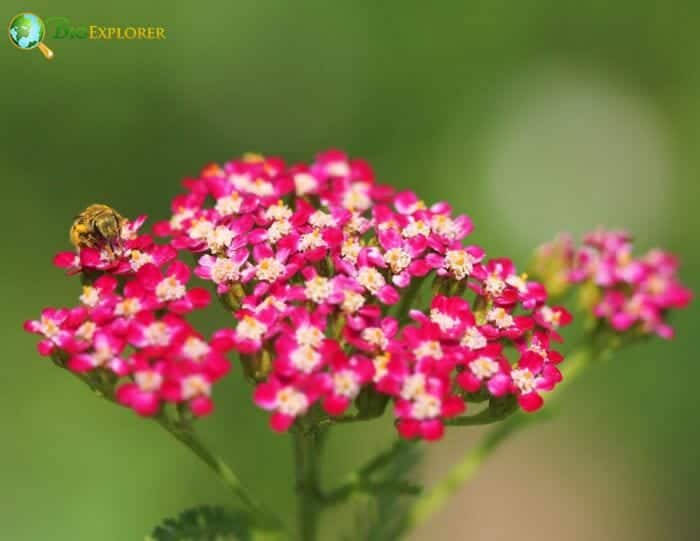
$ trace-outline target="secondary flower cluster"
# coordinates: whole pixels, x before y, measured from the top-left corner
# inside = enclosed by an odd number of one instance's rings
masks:
[[[525,411],[537,410],[543,403],[541,392],[551,390],[562,378],[557,366],[563,357],[550,346],[561,339],[556,329],[572,320],[565,308],[548,306],[545,287],[518,273],[510,259],[486,259],[483,248],[463,244],[473,227],[468,216],[454,216],[447,202],[428,206],[412,192],[399,192],[375,182],[371,167],[338,151],[327,151],[309,165],[286,166],[280,159],[249,155],[221,166],[208,165],[197,178],[184,180],[185,193],[172,200],[172,218],[153,227],[155,235],[169,238],[168,245],[155,244],[152,237],[138,232],[145,218],[125,223],[118,246],[85,248],[56,255],[55,264],[94,282],[84,288],[79,308],[44,311],[40,320],[26,323],[26,328],[43,336],[39,352],[59,358],[69,370],[107,375],[118,400],[143,415],[156,415],[165,402],[186,403],[196,416],[211,412],[210,386],[228,371],[227,351],[234,350],[240,355],[246,375],[256,384],[254,401],[271,413],[271,427],[282,432],[313,408],[330,416],[347,415],[355,407],[360,417],[367,416],[371,403],[377,415],[392,398],[401,436],[440,439],[444,420],[464,412],[468,402],[513,396]],[[182,252],[195,254],[194,274],[211,283],[234,317],[231,326],[215,332],[209,341],[200,336],[183,316],[208,304],[210,296],[201,288],[187,289],[191,269],[177,257]]]
[[[688,306],[693,294],[680,283],[677,274],[679,263],[674,255],[658,249],[652,250],[640,257],[634,257],[631,236],[623,231],[609,231],[601,229],[585,235],[581,247],[575,247],[569,236],[562,236],[539,249],[538,258],[544,268],[556,269],[559,280],[549,271],[549,278],[560,283],[562,275],[569,284],[581,284],[590,286],[582,288],[582,302],[591,308],[593,316],[606,322],[617,332],[638,332],[644,334],[655,334],[667,339],[673,337],[673,330],[666,322],[668,311]]]
[[[225,356],[231,345],[219,340],[205,340],[185,319],[185,314],[209,304],[211,295],[203,288],[186,288],[191,273],[187,265],[175,259],[177,252],[169,246],[155,245],[149,235],[138,236],[136,232],[145,219],[141,218],[125,225],[122,232],[122,247],[113,257],[98,249],[84,248],[77,254],[66,252],[56,255],[55,263],[71,271],[105,271],[93,283],[84,286],[78,307],[61,309],[45,308],[39,320],[25,322],[25,330],[42,336],[38,348],[41,355],[50,356],[70,370],[99,380],[119,402],[146,416],[157,414],[164,403],[186,404],[195,416],[206,415],[212,411],[211,386],[229,371],[229,362]]]

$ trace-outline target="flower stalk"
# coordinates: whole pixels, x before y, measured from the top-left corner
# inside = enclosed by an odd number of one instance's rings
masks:
[[[300,425],[292,429],[297,500],[297,517],[298,537],[299,541],[318,541],[319,521],[321,513],[322,501],[320,482],[320,464],[321,452],[326,433],[321,429],[313,428],[305,431]]]

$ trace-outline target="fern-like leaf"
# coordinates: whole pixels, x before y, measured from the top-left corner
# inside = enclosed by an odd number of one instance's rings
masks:
[[[242,511],[228,510],[221,507],[202,506],[190,509],[181,512],[176,518],[168,518],[155,528],[152,534],[145,541],[250,541],[254,539],[252,526],[248,517]]]

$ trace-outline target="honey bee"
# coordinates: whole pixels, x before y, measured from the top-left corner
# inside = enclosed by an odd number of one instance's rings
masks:
[[[78,249],[85,247],[105,249],[112,257],[114,254],[114,246],[121,247],[121,237],[122,227],[126,221],[124,217],[111,207],[101,204],[92,204],[76,216],[69,232],[70,241]]]

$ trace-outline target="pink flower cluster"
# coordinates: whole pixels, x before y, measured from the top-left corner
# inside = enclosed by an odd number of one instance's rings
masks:
[[[202,288],[187,288],[191,271],[185,264],[175,259],[177,251],[168,246],[156,246],[148,235],[138,236],[136,231],[144,219],[139,219],[136,224],[127,224],[122,232],[123,248],[113,257],[106,252],[86,247],[77,254],[66,252],[55,257],[55,263],[71,271],[106,271],[90,285],[85,285],[79,299],[80,305],[73,308],[43,310],[40,319],[25,322],[25,330],[43,336],[38,346],[41,355],[53,357],[71,371],[98,377],[102,383],[113,387],[118,381],[115,398],[141,415],[148,416],[157,414],[164,403],[186,404],[194,415],[201,416],[211,412],[214,406],[210,397],[212,384],[228,372],[230,364],[226,357],[231,345],[216,339],[206,340],[186,321],[185,314],[210,304],[210,293]]]
[[[569,238],[564,237],[558,241],[569,246],[558,253],[566,255],[569,281],[576,284],[584,282],[594,284],[598,289],[593,308],[594,316],[608,322],[615,331],[622,332],[634,329],[644,334],[654,333],[664,338],[671,338],[674,330],[665,322],[668,310],[686,307],[692,299],[691,291],[682,286],[677,276],[679,263],[675,256],[657,249],[650,251],[642,257],[634,257],[632,239],[626,232],[598,230],[586,235],[580,248],[574,249]]]
[[[363,415],[363,404],[393,399],[399,434],[408,438],[440,439],[444,420],[464,412],[469,401],[513,396],[526,412],[542,406],[542,393],[552,389],[562,378],[557,366],[563,357],[550,346],[561,339],[557,330],[572,319],[564,308],[548,306],[546,288],[518,273],[510,259],[486,259],[483,248],[463,243],[474,227],[466,215],[455,216],[447,202],[428,206],[412,192],[397,192],[376,182],[369,164],[333,150],[320,154],[312,164],[287,166],[280,159],[249,155],[222,165],[208,165],[198,177],[184,180],[185,193],[173,199],[171,219],[154,225],[155,235],[170,238],[167,245],[155,245],[150,236],[136,234],[142,219],[125,226],[123,248],[114,258],[105,250],[91,249],[57,255],[56,263],[72,272],[97,271],[105,273],[83,293],[81,309],[45,311],[40,321],[28,322],[27,329],[44,335],[39,350],[46,355],[57,349],[68,353],[70,370],[109,370],[119,379],[118,400],[145,415],[155,414],[163,401],[187,402],[196,415],[210,411],[210,385],[226,372],[225,352],[232,349],[239,353],[246,373],[255,383],[254,402],[271,413],[271,428],[282,432],[312,410],[330,416],[348,415],[354,407]],[[216,331],[209,342],[199,336],[182,316],[209,301],[203,290],[186,288],[190,269],[176,258],[179,252],[195,253],[195,275],[211,283],[233,315],[232,326]]]

